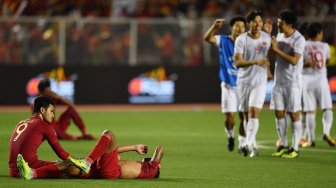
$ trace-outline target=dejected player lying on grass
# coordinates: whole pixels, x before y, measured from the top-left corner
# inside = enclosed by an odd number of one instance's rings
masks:
[[[71,176],[75,176],[79,178],[106,179],[149,179],[158,178],[160,173],[160,163],[163,156],[163,149],[161,146],[157,146],[151,159],[146,158],[142,162],[134,160],[119,160],[118,152],[119,153],[130,151],[135,151],[140,154],[143,155],[147,153],[147,146],[142,144],[127,146],[117,146],[116,139],[112,131],[106,130],[103,133],[97,143],[88,156],[84,159],[77,159],[70,157],[66,161],[62,161],[59,166],[59,170],[67,173]],[[17,166],[22,176],[25,180],[29,180],[33,178],[44,178],[42,177],[37,177],[35,172],[39,169],[31,169],[20,154],[17,158]],[[46,172],[45,178],[49,178]],[[53,173],[51,170],[49,173]],[[78,168],[73,168],[75,166]]]

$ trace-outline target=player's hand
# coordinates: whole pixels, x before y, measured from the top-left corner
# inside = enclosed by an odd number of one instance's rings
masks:
[[[304,62],[304,66],[307,67],[314,68],[314,62],[311,60],[307,60]]]
[[[136,147],[136,151],[137,153],[142,155],[146,154],[148,150],[148,146],[143,144],[137,144]]]
[[[271,42],[271,46],[272,50],[276,52],[278,50],[276,37],[272,36]]]
[[[271,34],[273,26],[273,21],[271,19],[267,18],[263,27],[263,30],[268,33]]]
[[[263,67],[265,66],[269,66],[269,62],[267,58],[264,58],[257,60],[257,65]]]
[[[213,23],[213,27],[216,29],[223,27],[224,23],[225,23],[225,19],[216,19]]]

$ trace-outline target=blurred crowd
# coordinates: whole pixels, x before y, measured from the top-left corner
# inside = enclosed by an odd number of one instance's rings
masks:
[[[23,64],[37,65],[42,64],[56,65],[61,63],[72,64],[92,64],[96,65],[117,64],[182,65],[216,64],[217,58],[204,59],[205,53],[213,53],[205,50],[206,46],[203,42],[203,32],[215,18],[221,17],[228,18],[237,14],[245,14],[252,9],[261,9],[267,17],[274,18],[280,9],[289,7],[295,11],[299,17],[308,20],[312,19],[325,22],[325,25],[332,25],[326,33],[326,40],[331,46],[331,51],[335,54],[335,34],[336,23],[334,17],[336,13],[336,0],[298,0],[294,1],[274,0],[82,0],[76,1],[70,0],[1,0],[0,19],[0,63]],[[146,22],[147,18],[161,18],[163,21]],[[136,22],[128,21],[121,18],[141,18]],[[20,20],[20,17],[29,17],[34,19],[29,21]],[[64,18],[59,20],[47,19],[59,17]],[[335,56],[331,63],[336,64]],[[16,20],[5,18],[19,18]]]
[[[68,16],[74,13],[80,13],[80,15],[85,17],[89,16],[96,17],[151,17],[159,18],[162,17],[191,17],[195,18],[222,17],[229,17],[236,14],[241,14],[245,15],[251,8],[264,10],[265,16],[272,16],[281,9],[290,7],[299,16],[303,16],[323,18],[327,16],[336,14],[336,2],[333,0],[272,0],[78,0],[80,1],[68,0],[1,0],[2,9],[0,10],[2,15],[9,15],[17,13],[26,16]]]

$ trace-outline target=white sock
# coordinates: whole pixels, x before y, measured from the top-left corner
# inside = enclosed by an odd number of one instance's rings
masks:
[[[246,144],[246,138],[240,135],[238,137],[238,143],[239,141],[238,146],[239,148],[245,146]]]
[[[234,138],[234,128],[230,130],[228,130],[225,126],[225,132],[227,135],[227,137],[231,137]]]
[[[253,135],[254,133],[254,138],[252,144],[253,148],[257,148],[258,150],[258,146],[256,141],[256,137],[259,127],[259,120],[257,119],[253,120],[255,121],[255,126],[254,131]]]
[[[315,114],[309,113],[307,113],[306,116],[306,124],[308,137],[308,141],[313,142],[311,141],[315,141],[315,129],[316,125],[315,120]]]
[[[247,124],[248,122],[245,118],[243,124],[245,132],[246,134],[247,128]]]
[[[285,118],[280,118],[282,119],[276,119],[276,127],[278,134],[279,138],[280,138],[282,143],[284,147],[288,147],[287,132],[287,126]]]
[[[330,134],[331,127],[332,125],[333,117],[333,113],[330,109],[326,109],[323,113],[322,124],[323,122],[323,129],[324,135],[325,133],[328,137]]]
[[[296,151],[298,151],[299,147],[299,143],[301,138],[302,127],[302,123],[300,120],[298,121],[293,122],[292,137],[292,148]]]
[[[306,114],[304,113],[300,116],[301,118],[300,117],[302,124],[302,132],[301,139],[306,139],[308,136],[308,130],[307,130],[308,128],[306,124]]]
[[[246,140],[247,138],[247,144],[249,147],[254,145],[255,140],[259,125],[259,120],[257,119],[250,118],[248,121],[247,125],[247,129],[246,136],[247,134]]]

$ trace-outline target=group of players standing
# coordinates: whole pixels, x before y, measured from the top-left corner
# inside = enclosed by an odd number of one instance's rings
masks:
[[[216,35],[217,31],[224,25],[225,19],[216,19],[204,36],[204,40],[218,47],[219,51],[220,68],[219,75],[221,80],[222,102],[222,111],[224,115],[225,130],[228,136],[228,149],[233,152],[234,146],[234,113],[239,111],[240,122],[238,151],[245,156],[254,157],[258,155],[259,148],[256,141],[256,137],[259,127],[259,114],[263,106],[266,94],[267,80],[272,78],[270,67],[269,56],[275,57],[274,83],[270,107],[275,110],[276,128],[279,138],[279,144],[276,152],[271,156],[286,158],[295,158],[299,156],[299,146],[302,135],[303,125],[301,119],[302,107],[305,115],[305,122],[308,134],[308,141],[305,145],[315,146],[315,114],[317,99],[323,112],[323,139],[333,147],[336,143],[330,134],[333,119],[332,102],[327,78],[326,63],[330,56],[330,50],[328,44],[321,42],[323,37],[323,29],[321,23],[311,23],[300,33],[296,28],[298,24],[297,17],[294,12],[288,9],[284,9],[279,12],[277,21],[278,33],[276,37],[271,37],[272,27],[272,21],[268,18],[264,24],[262,12],[258,10],[250,12],[246,17],[240,16],[233,17],[230,22],[231,35]],[[287,126],[292,122],[292,142],[290,148],[287,138]],[[247,25],[248,31],[244,32]]]

